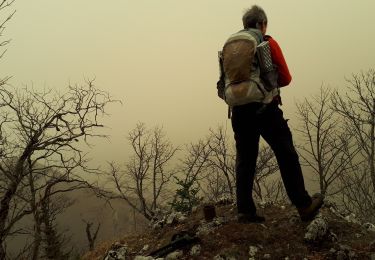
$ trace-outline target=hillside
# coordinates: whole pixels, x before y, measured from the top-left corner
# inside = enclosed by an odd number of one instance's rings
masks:
[[[73,250],[73,252],[82,254],[88,250],[88,242],[85,230],[87,225],[82,220],[94,222],[93,233],[99,223],[101,224],[97,239],[97,243],[118,237],[123,234],[136,233],[144,230],[146,223],[143,217],[137,214],[123,201],[119,200],[112,200],[110,204],[105,200],[97,197],[89,190],[76,190],[64,195],[67,201],[71,200],[75,203],[57,216],[57,223],[58,231],[64,235],[66,241],[65,246],[65,251]],[[29,235],[19,236],[9,240],[8,247],[10,253],[16,254],[31,238],[30,234]],[[33,223],[31,216],[19,222],[17,228],[22,227],[32,227]]]
[[[116,241],[103,243],[97,246],[95,250],[84,255],[82,259],[105,259],[109,260],[116,259],[155,259],[151,257],[146,257],[159,248],[164,246],[171,242],[172,237],[179,233],[181,237],[194,238],[193,242],[175,251],[169,255],[164,259],[283,259],[375,259],[375,226],[368,223],[362,225],[351,216],[344,216],[337,212],[333,205],[329,206],[325,205],[316,219],[310,223],[301,222],[297,216],[297,211],[291,206],[285,206],[269,205],[262,209],[267,221],[263,224],[240,224],[235,220],[234,205],[216,205],[217,218],[210,222],[205,221],[202,212],[202,208],[198,208],[190,217],[171,220],[162,228],[151,228],[144,233],[136,236],[126,236]],[[311,232],[307,235],[307,229],[315,225],[319,228],[312,228]],[[109,251],[113,257],[107,256]]]

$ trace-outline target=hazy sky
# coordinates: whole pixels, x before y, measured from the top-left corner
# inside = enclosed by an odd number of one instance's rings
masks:
[[[114,98],[123,100],[123,105],[110,106],[111,117],[105,122],[110,128],[111,142],[99,142],[93,156],[106,160],[118,160],[125,155],[126,135],[140,120],[150,126],[163,125],[170,139],[177,145],[193,141],[207,134],[209,128],[222,123],[231,126],[226,117],[226,106],[216,95],[216,83],[218,75],[217,52],[230,34],[242,28],[241,18],[244,10],[254,4],[262,6],[267,13],[269,22],[268,31],[279,43],[282,48],[293,77],[292,85],[282,90],[283,108],[287,118],[294,118],[294,100],[301,99],[318,90],[322,83],[337,87],[343,84],[345,76],[375,67],[375,35],[373,27],[375,23],[375,0],[316,0],[312,1],[290,0],[254,1],[204,0],[181,1],[175,0],[129,0],[115,1],[77,0],[16,0],[14,7],[18,11],[9,23],[4,35],[12,39],[7,53],[0,63],[1,75],[12,75],[11,83],[16,86],[33,84],[35,88],[65,88],[68,84],[83,83],[85,78],[96,77],[96,85],[110,92]],[[115,151],[116,155],[110,155],[109,151]],[[295,121],[291,120],[291,126],[296,125]]]

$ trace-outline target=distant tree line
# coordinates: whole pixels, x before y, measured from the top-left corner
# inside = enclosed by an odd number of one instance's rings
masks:
[[[346,80],[346,85],[335,90],[322,86],[318,94],[307,98],[303,101],[297,104],[300,125],[297,129],[304,141],[300,146],[300,154],[306,166],[310,168],[319,183],[320,192],[333,199],[349,212],[355,213],[361,219],[374,222],[375,218],[375,70],[370,70],[353,75]]]

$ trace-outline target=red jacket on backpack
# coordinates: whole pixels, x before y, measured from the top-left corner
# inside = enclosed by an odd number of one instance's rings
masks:
[[[283,87],[288,85],[291,81],[292,77],[291,76],[287,65],[281,49],[277,42],[271,37],[271,36],[268,35],[264,36],[264,39],[268,41],[270,46],[272,60],[275,65],[277,66],[278,70],[278,83],[279,87]]]

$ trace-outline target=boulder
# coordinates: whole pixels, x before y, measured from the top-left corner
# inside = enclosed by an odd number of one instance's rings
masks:
[[[306,227],[307,231],[305,234],[304,238],[306,242],[316,242],[321,240],[327,234],[328,230],[328,224],[324,217],[323,217],[320,212],[317,217]]]

